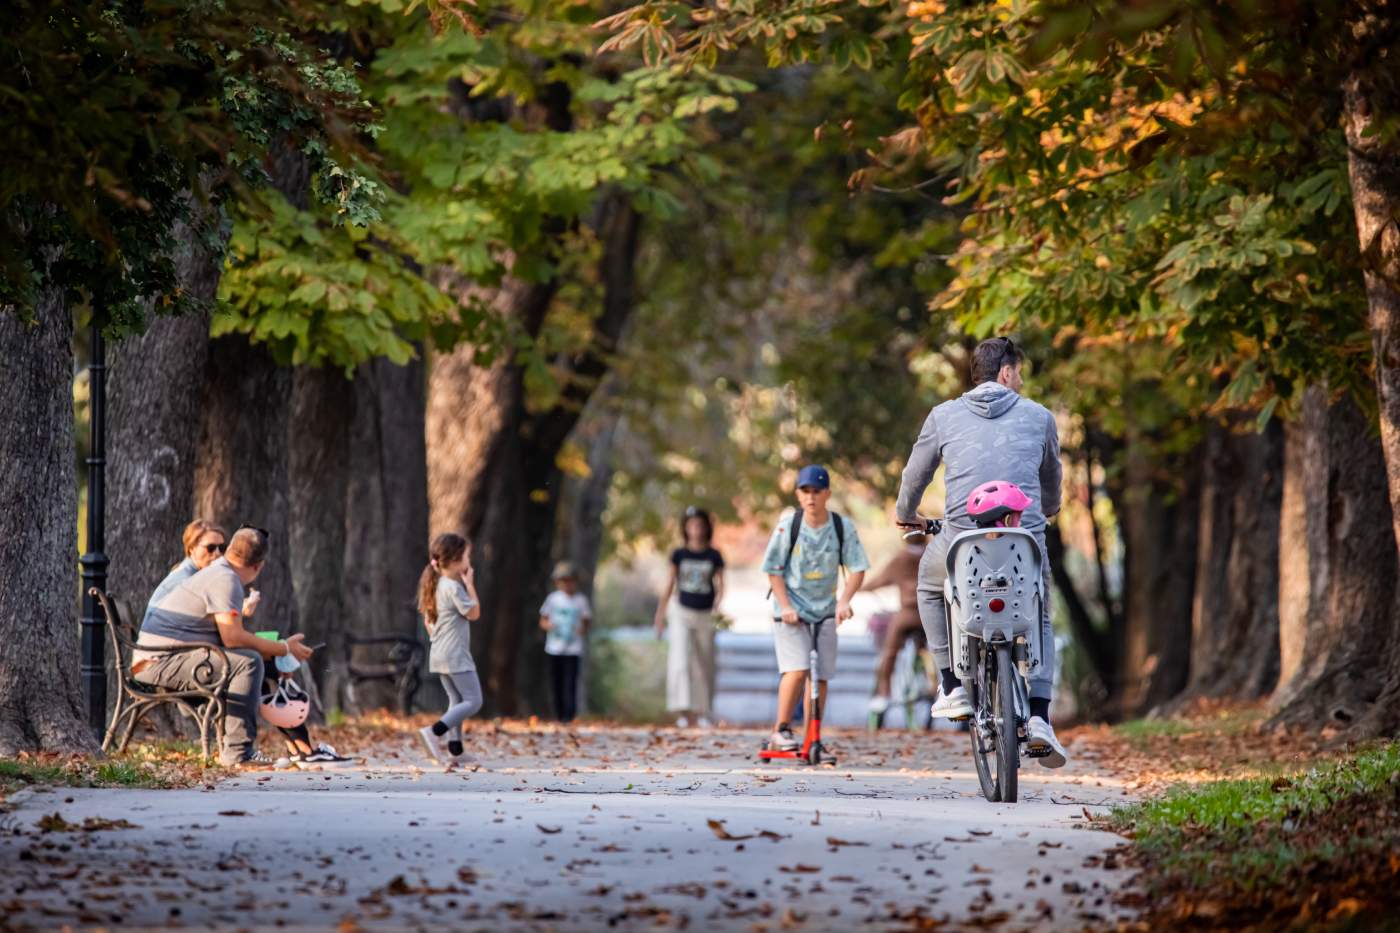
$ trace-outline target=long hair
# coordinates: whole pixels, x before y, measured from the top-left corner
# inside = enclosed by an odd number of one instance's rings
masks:
[[[186,526],[182,534],[182,544],[185,557],[191,556],[200,539],[207,533],[213,532],[218,534],[227,540],[229,534],[220,526],[205,519],[195,519]]]
[[[430,559],[420,575],[418,598],[418,609],[430,625],[437,620],[436,590],[441,574],[440,568],[459,559],[466,550],[467,542],[465,538],[453,533],[443,533],[432,540],[430,547]]]
[[[680,525],[681,541],[682,547],[688,547],[689,544],[685,528],[691,519],[699,519],[704,525],[704,541],[706,548],[711,545],[713,537],[713,522],[708,510],[692,506],[685,510]]]

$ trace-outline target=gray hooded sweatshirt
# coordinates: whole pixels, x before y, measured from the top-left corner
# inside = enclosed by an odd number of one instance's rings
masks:
[[[967,498],[981,484],[997,480],[1013,482],[1033,501],[1022,517],[1022,526],[1038,534],[1044,530],[1047,515],[1055,515],[1060,509],[1062,472],[1056,423],[1048,409],[996,382],[985,382],[956,399],[938,405],[929,413],[904,469],[896,508],[899,521],[914,521],[921,499],[941,462],[947,465],[945,520],[955,528],[966,530],[976,527],[967,514]]]

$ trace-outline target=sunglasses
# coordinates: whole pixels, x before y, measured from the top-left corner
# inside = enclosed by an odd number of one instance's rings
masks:
[[[218,543],[204,544],[200,546],[208,553],[222,553],[226,548],[226,544],[222,542]]]

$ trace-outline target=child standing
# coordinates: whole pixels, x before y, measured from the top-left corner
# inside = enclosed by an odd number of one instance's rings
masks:
[[[825,705],[828,680],[835,674],[837,653],[836,626],[853,615],[849,602],[860,588],[869,563],[853,524],[826,508],[831,495],[829,474],[822,466],[808,465],[800,470],[797,479],[798,510],[785,514],[774,531],[763,559],[763,569],[771,581],[774,640],[780,674],[777,717],[769,747],[779,750],[793,750],[800,746],[789,725],[799,696],[806,698],[811,636],[803,622],[835,617],[835,624],[824,625],[819,635],[819,704]],[[838,598],[839,571],[842,566],[848,573]],[[807,722],[814,712],[806,709]]]
[[[654,621],[657,638],[669,635],[666,697],[668,711],[677,714],[676,726],[684,728],[693,722],[703,728],[709,726],[715,673],[715,610],[722,599],[724,561],[720,552],[712,546],[713,526],[709,512],[690,506],[684,513],[682,545],[671,553],[672,572],[659,602]]]
[[[430,545],[430,561],[421,574],[418,603],[431,643],[429,671],[438,674],[451,704],[438,721],[418,731],[429,753],[437,761],[463,756],[460,723],[480,710],[483,702],[482,690],[470,648],[470,622],[479,618],[480,612],[468,542],[461,536],[447,532],[436,537]]]
[[[584,649],[584,641],[591,623],[591,607],[586,596],[578,592],[577,575],[571,563],[562,560],[555,567],[552,576],[556,589],[547,597],[540,610],[540,627],[547,633],[545,647],[549,665],[557,720],[566,723],[572,721],[577,713],[578,672]]]

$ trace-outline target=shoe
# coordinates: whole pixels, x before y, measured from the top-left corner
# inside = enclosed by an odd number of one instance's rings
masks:
[[[283,756],[276,759],[273,766],[275,770],[290,770],[296,765],[299,755],[293,755],[289,756]]]
[[[1052,726],[1043,717],[1035,716],[1030,719],[1026,727],[1027,739],[1026,747],[1028,756],[1035,758],[1043,767],[1054,769],[1063,767],[1067,761],[1067,755],[1063,747],[1058,741]]]
[[[690,727],[690,721],[688,717],[683,715],[677,717],[675,724],[676,728],[684,729]]]
[[[780,751],[791,751],[800,748],[800,743],[789,727],[785,727],[780,730],[775,730],[770,737],[769,744],[769,749]]]
[[[329,768],[350,767],[355,764],[355,759],[339,755],[332,746],[322,743],[315,748],[310,754],[295,756],[293,762],[299,768],[314,770]]]
[[[709,717],[702,715],[696,719],[695,724],[697,728],[706,729],[713,727],[713,723]]]
[[[941,690],[938,698],[931,708],[931,716],[935,718],[942,717],[955,720],[970,717],[973,712],[966,689],[960,685],[949,694],[944,694]]]
[[[243,770],[267,770],[275,767],[276,763],[274,759],[259,751],[254,750],[232,766]]]
[[[870,698],[868,705],[868,712],[873,715],[882,716],[888,711],[891,702],[889,697],[879,695],[875,695]]]
[[[430,725],[417,730],[430,756],[440,763],[445,763],[448,759],[444,745],[440,738],[434,733]]]

